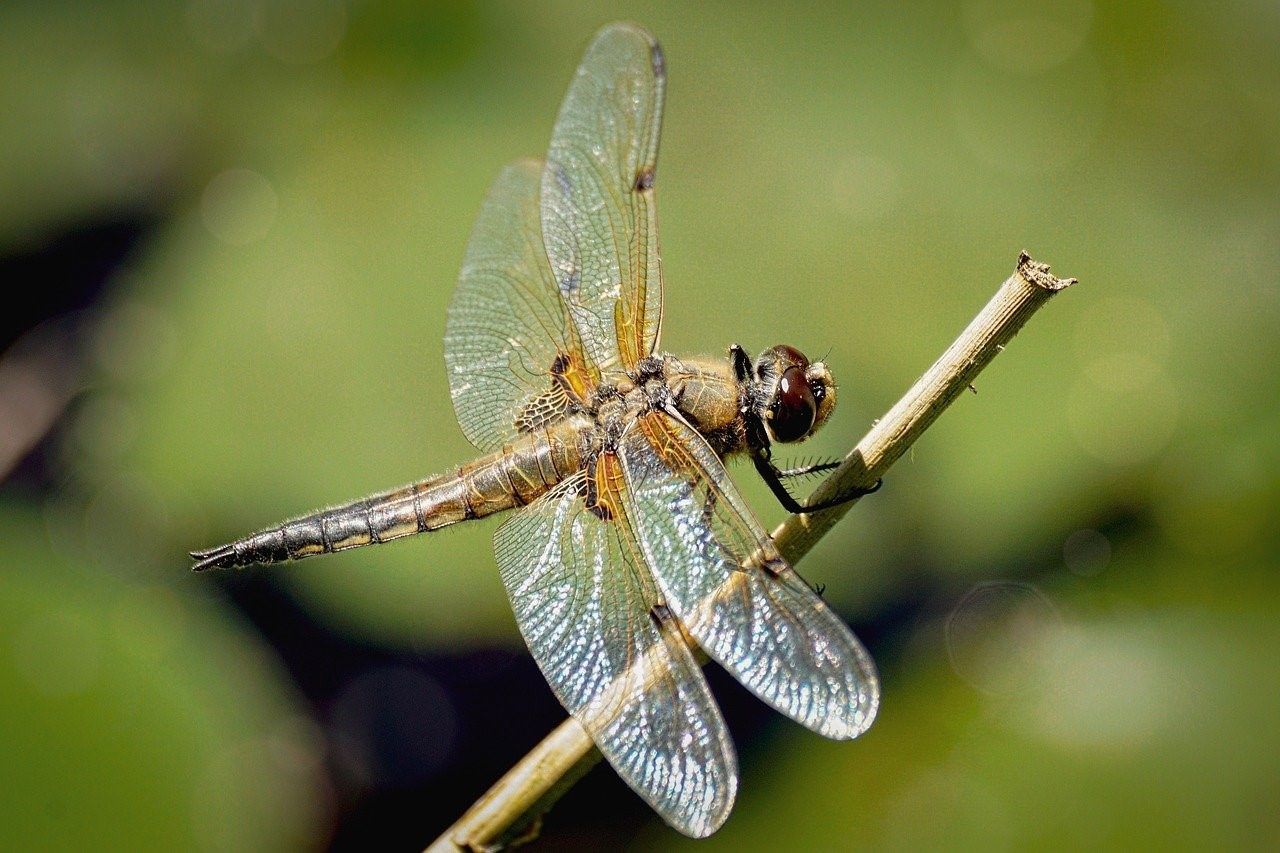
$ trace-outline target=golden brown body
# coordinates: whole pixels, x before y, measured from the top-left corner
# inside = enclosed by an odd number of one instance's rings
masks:
[[[590,411],[566,410],[558,419],[526,433],[494,453],[477,459],[453,471],[343,505],[299,517],[216,548],[194,553],[197,569],[236,567],[298,559],[399,539],[527,504],[586,466],[583,455],[595,455],[609,439],[608,421],[622,424],[662,398],[668,401],[705,437],[720,456],[748,448],[741,388],[727,359],[681,359],[665,356],[652,360],[654,375],[638,375],[615,386],[618,393],[598,395],[607,402]]]
[[[747,449],[747,432],[743,410],[743,390],[733,373],[732,366],[725,358],[667,359],[666,381],[672,395],[672,402],[690,424],[703,434],[720,457]]]
[[[576,415],[522,436],[518,441],[445,474],[282,523],[223,546],[194,554],[197,569],[226,568],[298,559],[388,541],[434,530],[454,523],[483,517],[530,502],[578,469],[583,435],[595,429],[592,420]]]

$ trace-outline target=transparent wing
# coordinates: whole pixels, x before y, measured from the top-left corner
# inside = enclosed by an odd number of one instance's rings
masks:
[[[624,438],[620,454],[632,501],[627,510],[665,601],[704,650],[760,698],[812,730],[832,738],[855,738],[871,724],[879,702],[879,684],[873,661],[842,620],[795,573],[744,504],[715,453],[694,429],[663,413],[644,415]]]
[[[708,835],[721,825],[731,809],[736,790],[736,757],[719,711],[676,621],[659,601],[652,579],[640,558],[624,514],[616,513],[621,475],[616,457],[604,456],[594,474],[579,474],[515,514],[496,533],[495,545],[502,576],[524,639],[558,699],[582,723],[618,774],[673,827],[694,838]]]
[[[588,360],[551,273],[543,243],[538,199],[542,168],[541,161],[527,160],[507,165],[490,188],[473,229],[447,319],[445,339],[445,355],[455,412],[467,438],[482,451],[494,450],[518,435],[563,415],[570,403],[584,399],[599,376]]]
[[[631,368],[656,347],[662,312],[662,289],[653,185],[665,84],[665,69],[660,47],[648,32],[629,24],[612,24],[601,30],[586,52],[567,93],[556,122],[542,178],[542,227],[551,269],[593,362],[605,372]]]

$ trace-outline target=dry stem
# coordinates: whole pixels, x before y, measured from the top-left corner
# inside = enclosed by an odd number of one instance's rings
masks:
[[[1034,312],[1058,292],[1076,282],[1051,276],[1048,265],[1033,261],[1025,251],[1020,254],[1015,271],[957,339],[885,416],[881,418],[815,491],[810,501],[819,502],[846,492],[873,487],[879,479],[1017,333]],[[602,757],[583,727],[570,717],[518,762],[455,823],[428,848],[429,853],[492,849],[536,835],[542,814]],[[772,534],[782,554],[795,564],[825,535],[853,504],[849,502],[816,514],[789,516]]]

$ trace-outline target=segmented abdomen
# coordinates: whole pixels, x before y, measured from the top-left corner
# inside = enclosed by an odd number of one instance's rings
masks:
[[[591,424],[570,418],[523,437],[515,443],[445,474],[347,504],[313,513],[264,530],[219,547],[192,553],[196,570],[235,567],[299,559],[402,538],[529,503],[578,469],[580,435]]]

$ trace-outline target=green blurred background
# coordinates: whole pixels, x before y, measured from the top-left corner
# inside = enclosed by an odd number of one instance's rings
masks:
[[[592,32],[610,19],[637,19],[664,42],[670,74],[659,185],[667,301],[664,348],[681,353],[790,342],[829,361],[842,383],[840,410],[805,454],[841,454],[893,403],[990,297],[1023,248],[1081,282],[1045,308],[1010,348],[801,567],[868,642],[884,671],[879,721],[859,742],[826,742],[766,710],[720,674],[711,673],[743,757],[739,803],[727,826],[699,849],[1123,846],[1272,848],[1280,844],[1280,644],[1277,501],[1280,496],[1280,7],[1274,4],[1030,2],[750,4],[209,0],[170,3],[34,1],[0,7],[0,278],[8,292],[0,380],[0,847],[243,850],[422,846],[563,716],[520,644],[490,552],[491,524],[285,567],[218,576],[189,574],[186,550],[454,465],[470,453],[450,411],[441,348],[445,311],[470,226],[489,181],[506,161],[543,151],[561,95]],[[600,767],[547,817],[551,846],[691,848]],[[770,526],[783,514],[746,466],[733,474]]]

